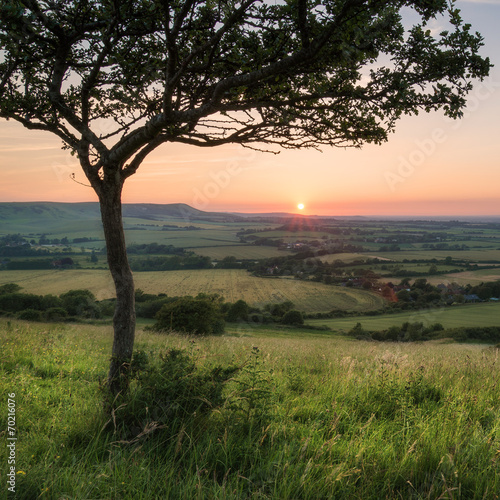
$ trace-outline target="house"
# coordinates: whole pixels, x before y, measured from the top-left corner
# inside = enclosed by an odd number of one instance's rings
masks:
[[[474,303],[476,302],[480,302],[481,300],[478,295],[474,294],[470,294],[468,295],[464,295],[465,302],[470,302]]]
[[[74,261],[70,258],[69,257],[65,257],[64,259],[58,260],[53,261],[52,264],[54,268],[61,269],[72,266],[74,265]]]

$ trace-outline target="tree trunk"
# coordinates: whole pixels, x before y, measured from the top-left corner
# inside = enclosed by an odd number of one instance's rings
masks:
[[[99,197],[102,220],[107,250],[107,256],[109,267],[114,283],[116,291],[116,306],[113,320],[114,336],[112,355],[108,377],[108,388],[113,396],[126,392],[129,384],[129,369],[132,356],[135,334],[135,294],[133,277],[128,261],[123,227],[121,195],[122,185],[119,181],[118,185],[107,185]]]

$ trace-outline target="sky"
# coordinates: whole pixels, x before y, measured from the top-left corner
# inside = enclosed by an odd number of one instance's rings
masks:
[[[470,95],[464,117],[458,121],[450,120],[439,112],[404,118],[382,146],[367,145],[360,149],[322,148],[321,152],[313,150],[285,150],[276,155],[257,152],[235,145],[206,148],[167,143],[148,157],[135,175],[126,181],[123,196],[124,203],[186,203],[200,210],[234,212],[288,212],[312,215],[366,215],[421,216],[500,215],[500,29],[500,0],[459,0],[457,4],[464,20],[483,35],[485,44],[481,54],[489,56],[494,65],[487,80],[477,84]],[[0,202],[49,201],[72,202],[97,200],[75,158],[61,148],[61,141],[49,133],[28,131],[13,121],[0,121]]]

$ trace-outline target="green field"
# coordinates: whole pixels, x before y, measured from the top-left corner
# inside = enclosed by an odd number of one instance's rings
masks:
[[[500,304],[496,303],[485,303],[481,304],[472,304],[406,312],[376,316],[361,316],[345,318],[331,319],[316,319],[307,320],[307,324],[317,326],[326,325],[335,330],[339,330],[348,331],[360,322],[365,330],[374,331],[384,330],[392,326],[399,326],[406,322],[422,322],[425,326],[429,326],[435,323],[440,323],[446,328],[500,326]]]
[[[259,238],[263,238],[282,239],[285,241],[310,240],[315,240],[320,239],[324,237],[328,237],[330,235],[328,233],[319,231],[311,231],[305,230],[297,231],[275,230],[270,231],[260,231],[253,234],[255,236]]]
[[[281,250],[275,247],[248,245],[228,245],[224,246],[219,246],[199,248],[191,248],[196,254],[209,257],[214,260],[221,260],[225,257],[232,256],[237,259],[248,260],[253,260],[270,258],[275,257],[282,257],[290,254],[289,252]]]
[[[462,250],[464,251],[448,250],[442,251],[421,249],[423,250],[414,250],[391,252],[371,252],[370,255],[365,254],[366,257],[385,259],[400,261],[406,259],[410,260],[417,259],[417,260],[424,259],[428,260],[433,259],[443,260],[448,256],[458,260],[469,260],[475,262],[500,262],[500,250],[492,249]]]
[[[195,338],[138,332],[135,346],[149,359],[148,368],[158,374],[150,387],[135,379],[129,394],[111,416],[104,411],[100,381],[105,379],[111,350],[112,328],[85,325],[31,324],[0,319],[1,364],[0,369],[0,392],[6,420],[8,405],[16,411],[16,499],[187,499],[264,500],[497,499],[500,488],[500,378],[498,350],[482,345],[464,345],[435,341],[419,344],[364,342],[324,333],[321,338],[295,329],[295,336],[237,336]],[[181,348],[194,364],[168,363],[167,351]],[[240,368],[222,385],[214,375],[233,364]],[[170,389],[168,400],[155,398],[152,391]],[[8,445],[5,432],[0,435],[4,464]],[[206,373],[212,373],[211,385],[207,385]],[[163,353],[163,369],[157,353]],[[221,387],[219,397],[213,390]]]
[[[477,285],[482,282],[486,282],[500,280],[500,267],[493,269],[481,269],[473,271],[466,271],[458,273],[445,274],[439,277],[429,277],[428,281],[434,284],[435,282],[444,283],[453,283],[453,282],[464,285],[469,283],[472,285]]]
[[[366,291],[331,286],[320,283],[283,278],[262,278],[251,276],[246,270],[197,270],[195,271],[139,272],[134,274],[136,287],[147,293],[165,293],[170,296],[196,295],[200,293],[217,293],[225,297],[226,301],[233,302],[242,299],[253,306],[262,307],[266,304],[291,300],[297,309],[307,312],[326,312],[334,309],[358,311],[366,311],[378,309],[386,302],[380,296]],[[17,283],[23,287],[23,291],[42,295],[49,294],[57,295],[75,288],[84,288],[93,292],[99,300],[116,296],[109,272],[97,270],[83,270],[45,271],[4,271],[0,273],[0,284]]]

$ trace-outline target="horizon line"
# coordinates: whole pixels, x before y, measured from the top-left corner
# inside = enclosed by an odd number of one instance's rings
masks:
[[[500,218],[500,213],[486,214],[393,214],[389,213],[369,214],[364,215],[360,214],[338,215],[330,214],[326,215],[314,214],[306,214],[298,212],[276,211],[265,211],[259,212],[253,211],[229,210],[215,210],[210,212],[222,213],[233,215],[241,214],[254,215],[281,215],[283,214],[304,217],[333,217],[331,218],[340,217],[344,218],[349,217],[363,218],[378,217],[411,218],[409,217],[422,218],[458,218],[462,217],[479,218],[487,217],[492,218]],[[99,204],[99,201],[75,201],[77,202],[61,201],[34,200],[32,201],[0,201],[0,204],[25,204],[46,203],[75,205],[80,204]],[[201,212],[211,213],[197,208],[188,203],[182,202],[159,203],[157,202],[122,202],[122,205],[156,205],[160,206],[173,205],[185,205]]]

